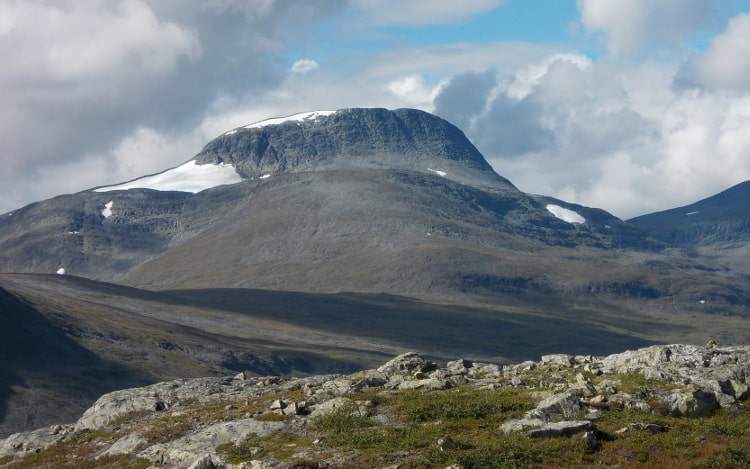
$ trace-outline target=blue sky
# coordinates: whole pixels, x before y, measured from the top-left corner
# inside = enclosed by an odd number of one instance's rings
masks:
[[[251,122],[310,110],[352,107],[413,107],[435,113],[459,126],[499,173],[523,190],[607,210],[623,218],[690,203],[750,178],[750,26],[750,0],[317,0],[0,0],[0,191],[0,213],[34,201],[105,184],[113,184],[178,165],[192,157],[205,143],[227,130]]]

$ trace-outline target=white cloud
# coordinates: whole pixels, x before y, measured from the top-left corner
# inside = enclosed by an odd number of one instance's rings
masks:
[[[477,14],[491,10],[503,4],[506,0],[463,0],[459,2],[452,0],[353,0],[353,3],[363,10],[375,24],[384,25],[419,25],[457,23],[465,20]]]
[[[690,81],[712,88],[719,88],[750,91],[750,13],[745,13],[731,19],[723,32],[712,39],[707,50],[696,57],[686,66],[686,72]]]
[[[154,129],[146,127],[140,127],[121,141],[109,154],[101,155],[102,159],[108,162],[110,170],[105,180],[101,180],[96,184],[106,184],[126,181],[143,175],[156,173],[189,159],[199,151],[202,144],[199,134],[194,131],[188,134],[172,135],[165,136]]]
[[[499,173],[508,178],[522,190],[550,195],[569,201],[606,209],[623,218],[691,203],[750,178],[750,139],[746,130],[750,124],[750,96],[739,97],[725,93],[675,88],[673,84],[679,65],[655,62],[639,64],[617,62],[606,56],[596,62],[588,60],[555,60],[551,57],[513,69],[500,69],[456,75],[435,98],[437,114],[462,124],[465,131]]]
[[[44,77],[48,81],[70,82],[80,80],[90,82],[103,78],[119,81],[137,77],[143,74],[158,75],[172,72],[181,58],[192,61],[197,59],[201,52],[200,42],[193,32],[169,21],[160,21],[146,3],[136,0],[109,2],[90,0],[79,2],[62,2],[58,5],[35,2],[6,2],[1,5],[0,16],[4,18],[3,40],[0,44],[0,52],[4,58],[4,65],[0,74],[0,80],[7,81],[16,78]]]
[[[713,21],[714,0],[577,0],[583,26],[590,31],[600,31],[604,33],[609,50],[616,53],[623,52],[630,53],[657,42],[672,46],[678,45],[701,29],[709,27]]]
[[[410,107],[414,108],[427,109],[431,108],[436,95],[441,88],[441,84],[431,85],[426,83],[421,74],[414,74],[389,82],[386,87],[388,91],[397,96],[403,107]]]
[[[318,69],[319,65],[315,60],[307,59],[302,59],[295,61],[291,68],[292,73],[306,73]]]

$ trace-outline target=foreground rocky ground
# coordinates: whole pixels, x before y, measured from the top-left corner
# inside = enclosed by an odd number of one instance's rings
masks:
[[[295,378],[237,376],[178,380],[103,395],[77,422],[13,435],[0,442],[0,467],[17,468],[315,468],[419,468],[564,467],[748,467],[750,463],[750,416],[743,402],[749,397],[750,347],[719,347],[711,343],[703,347],[684,345],[656,346],[604,357],[557,355],[543,356],[540,361],[501,366],[458,359],[441,366],[413,353],[402,354],[377,369],[346,375],[330,375]]]

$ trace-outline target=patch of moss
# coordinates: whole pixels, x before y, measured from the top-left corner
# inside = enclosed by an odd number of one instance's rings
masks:
[[[327,414],[312,418],[311,422],[314,428],[322,432],[340,434],[355,431],[355,430],[376,425],[376,422],[369,418],[360,416],[354,413],[355,408],[353,404],[349,404],[338,408]]]
[[[189,433],[193,426],[190,421],[175,421],[174,423],[169,421],[156,424],[149,430],[144,433],[144,437],[150,445],[151,444],[166,443],[177,439]]]
[[[242,442],[238,443],[229,443],[221,445],[215,449],[224,457],[226,463],[237,464],[253,459],[264,458],[289,459],[299,447],[311,445],[311,440],[302,439],[293,432],[285,431],[274,431],[262,437],[256,435],[252,435]]]
[[[262,414],[254,418],[259,421],[271,421],[276,422],[281,421],[285,421],[289,418],[283,415],[271,412],[263,414]]]
[[[396,407],[396,411],[406,415],[416,422],[424,422],[440,420],[481,419],[490,415],[501,414],[507,419],[515,418],[524,412],[533,408],[533,404],[528,394],[511,388],[506,388],[496,391],[485,391],[468,388],[458,388],[460,389],[434,393],[405,393]]]

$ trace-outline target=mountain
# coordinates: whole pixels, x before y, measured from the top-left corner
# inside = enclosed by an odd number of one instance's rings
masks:
[[[737,270],[750,275],[750,220],[750,181],[746,181],[715,195],[686,206],[637,217],[628,221],[654,238],[669,244],[681,247],[708,256],[715,258]]]
[[[13,344],[0,385],[0,433],[32,425],[15,417],[38,407],[46,395],[38,391],[54,384],[57,394],[79,396],[59,406],[79,411],[96,392],[182,376],[221,375],[242,370],[252,374],[302,374],[360,369],[378,363],[382,358],[414,347],[434,358],[461,356],[494,361],[522,360],[553,352],[605,354],[659,342],[742,342],[750,332],[750,291],[747,277],[720,258],[694,254],[601,210],[522,192],[496,173],[459,129],[436,116],[416,110],[346,109],[272,119],[229,131],[207,144],[196,156],[176,168],[113,186],[105,186],[41,201],[0,216],[0,317],[9,320],[6,339]],[[39,350],[27,356],[11,331],[21,326]],[[72,371],[65,380],[45,365],[48,353]],[[72,392],[82,375],[90,394]],[[37,426],[53,417],[47,409],[34,422]]]
[[[0,271],[31,273],[60,272],[147,288],[249,287],[323,292],[370,291],[449,298],[457,294],[522,282],[558,290],[569,283],[575,262],[552,263],[542,272],[528,262],[526,252],[557,258],[557,247],[607,249],[624,247],[653,252],[661,247],[632,226],[605,212],[521,192],[494,171],[459,129],[439,118],[417,110],[353,109],[330,113],[313,113],[290,119],[276,119],[231,131],[209,143],[194,159],[177,168],[122,185],[99,188],[30,205],[0,219]],[[192,193],[202,183],[215,184],[217,172],[220,182],[236,182]],[[588,288],[589,276],[567,288]]]

